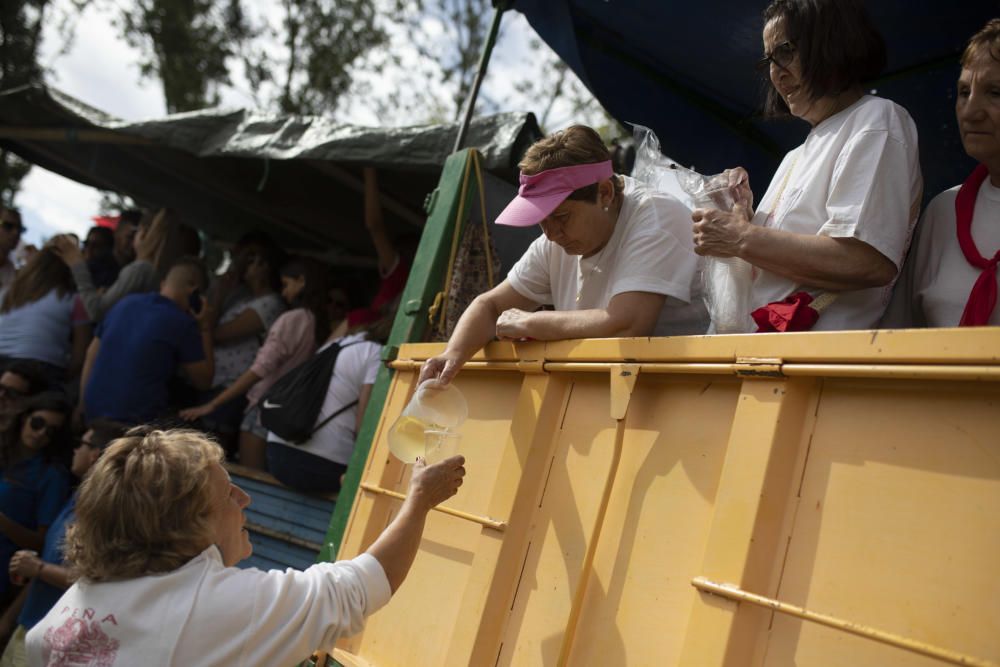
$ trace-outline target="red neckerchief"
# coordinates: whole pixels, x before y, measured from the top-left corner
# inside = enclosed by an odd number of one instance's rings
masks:
[[[1000,262],[1000,249],[989,259],[983,258],[972,239],[971,228],[975,203],[979,189],[988,176],[988,171],[985,165],[979,164],[959,189],[955,202],[957,235],[960,247],[967,261],[973,266],[982,270],[971,291],[960,321],[959,326],[981,326],[987,324],[997,302],[997,269]]]

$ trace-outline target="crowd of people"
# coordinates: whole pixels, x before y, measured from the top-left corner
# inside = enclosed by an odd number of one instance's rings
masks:
[[[0,578],[0,636],[12,636],[1,664],[25,664],[25,633],[43,617],[76,577],[65,564],[63,549],[67,529],[76,519],[77,496],[72,490],[112,443],[137,429],[161,433],[156,442],[173,442],[169,434],[180,433],[212,450],[212,463],[221,463],[223,454],[245,466],[270,471],[280,482],[306,493],[335,494],[353,451],[354,437],[381,362],[381,349],[410,266],[384,228],[375,171],[365,169],[366,223],[378,254],[381,283],[373,298],[339,282],[335,269],[314,258],[287,254],[264,232],[247,232],[229,248],[228,265],[211,272],[201,256],[201,236],[172,210],[124,211],[114,227],[92,227],[82,244],[73,234],[56,235],[15,267],[11,257],[25,228],[16,208],[0,207],[0,253],[8,261],[0,267],[0,548],[0,565],[11,574]],[[332,346],[339,347],[315,429],[304,442],[291,442],[261,424],[260,405],[277,379]]]
[[[388,529],[357,559],[296,572],[235,571],[231,567],[250,554],[243,513],[250,500],[220,465],[227,456],[311,494],[337,491],[380,363],[381,349],[409,268],[382,225],[375,172],[365,169],[366,222],[378,255],[381,287],[362,307],[349,309],[329,267],[308,256],[288,256],[264,233],[248,233],[232,245],[227,269],[211,272],[200,257],[200,236],[171,210],[123,212],[114,228],[94,227],[81,245],[72,234],[54,237],[18,267],[10,258],[24,228],[15,208],[0,208],[0,560],[11,576],[0,578],[0,633],[12,635],[0,664],[66,664],[84,654],[102,664],[135,664],[169,652],[162,664],[291,664],[359,627],[399,587],[413,560],[428,510],[457,491],[465,471],[462,457],[413,468],[410,492]],[[764,13],[762,68],[770,80],[767,111],[804,120],[812,127],[803,144],[786,155],[756,208],[745,169],[726,171],[733,207],[688,209],[678,200],[613,170],[609,150],[594,130],[577,125],[536,142],[522,159],[519,194],[496,220],[499,225],[540,226],[542,232],[499,285],[476,298],[463,314],[444,352],[425,363],[420,377],[448,383],[477,350],[494,338],[542,340],[712,332],[714,312],[698,310],[702,257],[737,258],[751,268],[736,286],[747,293],[748,317],[760,331],[842,330],[897,326],[1000,325],[996,303],[1000,232],[1000,18],[972,37],[962,57],[956,109],[963,147],[980,164],[966,182],[935,197],[918,223],[922,193],[916,126],[904,108],[865,92],[862,83],[878,74],[886,62],[885,45],[860,2],[773,0]],[[332,349],[337,353],[318,416],[301,442],[270,430],[262,419],[281,380]]]

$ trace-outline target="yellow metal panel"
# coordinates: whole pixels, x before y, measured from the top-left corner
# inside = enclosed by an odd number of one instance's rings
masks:
[[[678,659],[691,604],[698,594],[684,577],[700,570],[727,440],[739,390],[737,379],[640,376],[628,413],[625,445],[616,486],[610,503],[581,622],[576,635],[571,665],[675,665]]]
[[[559,426],[570,385],[564,378],[532,374],[525,376],[511,420],[510,438],[496,469],[497,485],[489,506],[491,514],[508,517],[510,528],[502,537],[484,532],[477,548],[477,557],[454,630],[446,665],[495,664],[502,634],[515,592],[515,583],[519,578],[527,553],[530,535],[526,527],[530,525],[543,493],[555,443],[554,435]]]
[[[960,330],[823,333],[492,344],[457,378],[472,410],[461,448],[469,459],[467,483],[449,505],[460,511],[508,522],[503,532],[452,516],[433,513],[411,576],[389,606],[371,618],[363,634],[340,647],[373,667],[412,666],[556,665],[565,640],[570,648],[568,664],[685,667],[835,666],[928,667],[941,663],[903,650],[697,591],[690,583],[697,576],[733,583],[745,591],[985,661],[1000,662],[1000,580],[996,575],[1000,530],[1000,328]],[[420,360],[441,351],[441,345],[404,345],[364,478],[365,483],[405,493],[408,470],[387,454],[385,433],[408,399]],[[358,554],[379,533],[399,503],[390,497],[361,494],[355,501],[340,556]],[[612,411],[625,415],[622,454],[598,542],[591,540],[616,437]],[[564,639],[588,544],[596,547],[576,632]],[[610,368],[640,370],[626,411],[624,399],[632,379],[612,387]]]
[[[713,579],[736,582],[748,590],[772,591],[777,584],[775,564],[783,552],[781,540],[786,514],[795,509],[789,502],[789,496],[798,479],[795,473],[800,451],[808,444],[808,434],[815,403],[815,382],[811,380],[759,379],[744,379],[732,424],[720,485],[701,572]],[[693,604],[680,664],[698,664],[704,667],[745,665],[754,653],[765,613],[753,607],[738,608],[735,604],[702,594]]]
[[[590,532],[593,525],[613,447],[615,423],[609,416],[608,378],[580,374],[572,378],[573,385],[556,438],[556,446],[539,507],[528,528],[530,547],[516,590],[513,607],[503,639],[503,647],[497,665],[555,665]]]
[[[826,380],[801,491],[801,509],[797,515],[778,599],[980,658],[1000,662],[1000,579],[997,575],[1000,550],[1000,387],[995,385],[940,383],[917,386],[901,383],[867,383]],[[766,665],[930,666],[935,661],[786,617],[775,618],[766,658]]]
[[[477,557],[481,533],[489,530],[476,523],[433,511],[428,517],[421,548],[405,583],[394,596],[393,603],[371,617],[363,634],[355,640],[342,643],[342,648],[377,665],[443,665],[463,601],[467,579]],[[495,483],[498,462],[502,459],[510,432],[510,416],[522,379],[513,373],[493,377],[486,375],[464,376],[455,383],[469,401],[469,418],[461,428],[462,438],[457,449],[471,461],[462,491],[447,502],[448,506],[472,514],[487,515]],[[415,377],[397,373],[389,401],[393,409],[383,423],[374,443],[364,481],[402,492],[406,490],[409,477],[392,471],[403,467],[388,452],[386,437],[388,426],[401,409],[410,392],[399,391],[401,387],[410,387]],[[370,506],[397,509],[399,501],[381,495],[372,500],[361,493],[359,505],[373,517],[372,530],[365,531],[372,540],[387,522]],[[340,557],[350,556],[364,550],[356,541],[345,540]],[[357,511],[352,523],[363,518]]]

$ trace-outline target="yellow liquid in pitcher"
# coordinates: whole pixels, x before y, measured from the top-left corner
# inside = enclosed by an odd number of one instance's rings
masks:
[[[418,457],[427,457],[425,431],[441,429],[438,425],[408,416],[401,416],[393,425],[388,435],[389,450],[398,458],[405,463],[414,463]]]

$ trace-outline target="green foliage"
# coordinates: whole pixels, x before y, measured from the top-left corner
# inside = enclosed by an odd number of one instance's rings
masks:
[[[37,59],[37,55],[48,4],[47,0],[20,1],[14,0],[3,0],[0,4],[0,89],[5,90],[32,83],[41,80],[43,71]],[[21,180],[26,177],[31,165],[7,150],[0,150],[0,201],[9,205],[20,186]]]
[[[376,24],[375,8],[369,1],[325,2],[313,0],[284,0],[284,42],[287,54],[283,84],[277,102],[281,112],[318,115],[331,112],[337,105],[340,97],[349,87],[352,79],[350,67],[354,61],[371,49],[382,46],[387,36]]]
[[[120,25],[126,40],[142,54],[140,69],[144,76],[157,78],[161,81],[168,112],[188,111],[214,105],[219,101],[219,86],[230,83],[227,61],[235,55],[234,45],[245,39],[249,30],[245,24],[239,0],[135,0],[131,6],[122,10]]]
[[[288,113],[317,114],[331,111],[351,82],[350,66],[361,55],[385,42],[385,34],[377,25],[374,5],[366,0],[281,0],[279,23],[272,15],[252,16],[241,0],[134,0],[121,11],[120,27],[126,40],[142,52],[141,70],[144,76],[160,79],[169,113],[218,105],[220,87],[232,85],[232,69],[241,64],[252,95],[259,105]],[[274,4],[264,8],[275,13]]]

